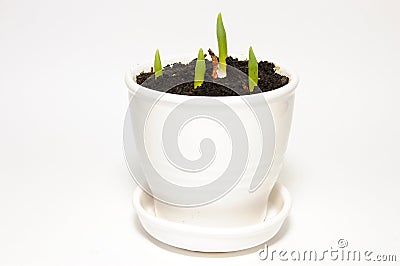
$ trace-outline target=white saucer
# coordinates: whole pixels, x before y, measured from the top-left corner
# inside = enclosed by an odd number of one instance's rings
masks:
[[[270,239],[278,232],[289,213],[291,202],[291,198],[289,193],[283,185],[277,183],[274,187],[270,195],[268,203],[268,209],[265,221],[257,224],[242,227],[232,228],[223,228],[203,227],[179,223],[165,220],[155,216],[154,211],[154,203],[153,198],[144,192],[138,187],[135,192],[133,202],[141,223],[145,230],[152,236],[160,241],[175,247],[194,251],[209,252],[226,252],[242,250],[256,246],[265,242]]]

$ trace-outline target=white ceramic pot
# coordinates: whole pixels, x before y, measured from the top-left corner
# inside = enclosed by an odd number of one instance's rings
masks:
[[[234,227],[255,224],[264,220],[267,209],[268,197],[279,175],[281,169],[290,131],[294,102],[294,92],[298,82],[296,75],[281,67],[279,71],[289,77],[289,83],[281,88],[268,92],[244,96],[211,97],[178,95],[160,92],[143,87],[135,82],[135,77],[141,72],[150,70],[151,64],[136,66],[126,73],[126,83],[129,89],[132,111],[132,126],[135,133],[135,144],[144,143],[145,154],[138,153],[134,168],[142,168],[133,174],[145,177],[149,189],[156,198],[162,198],[164,188],[149,178],[152,174],[157,173],[169,182],[182,188],[191,188],[212,183],[229,167],[234,168],[239,164],[231,166],[228,159],[233,155],[232,141],[224,126],[203,117],[191,120],[192,124],[188,123],[181,125],[176,139],[170,138],[166,142],[163,133],[165,122],[176,107],[191,100],[199,99],[194,101],[193,108],[197,110],[207,110],[212,113],[223,115],[225,111],[209,100],[215,100],[231,108],[240,120],[246,132],[243,137],[247,137],[248,145],[248,154],[242,154],[245,162],[244,169],[237,169],[236,172],[243,170],[240,178],[228,192],[216,199],[205,204],[189,206],[178,206],[169,204],[160,200],[154,200],[155,214],[164,219],[177,222],[201,226],[224,227]],[[209,165],[200,171],[183,171],[167,158],[165,154],[165,147],[171,141],[176,142],[182,156],[193,161],[199,160],[202,155],[200,151],[202,141],[207,138],[213,141],[218,152],[212,159]],[[260,135],[260,121],[250,109],[248,103],[250,100],[254,108],[267,102],[271,112],[266,112],[264,117],[272,116],[274,123],[274,135]],[[260,163],[259,159],[262,153],[273,154],[272,164],[266,166],[266,178],[255,191],[250,192],[249,188]],[[191,60],[187,58],[176,58],[165,62],[170,63],[179,62],[186,63]],[[143,163],[143,155],[148,159],[148,163]],[[144,123],[143,128],[139,126],[135,123]],[[213,193],[212,189],[203,193]],[[176,193],[186,193],[184,189]],[[190,193],[186,196],[190,202]],[[264,142],[271,145],[260,145]],[[152,171],[148,170],[151,164]]]

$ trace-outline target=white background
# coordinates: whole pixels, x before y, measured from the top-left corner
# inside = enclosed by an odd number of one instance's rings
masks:
[[[123,77],[130,65],[153,59],[155,49],[160,49],[162,56],[193,53],[194,58],[200,47],[217,49],[215,27],[217,12],[222,11],[228,38],[228,50],[246,53],[251,44],[259,59],[268,59],[295,69],[301,78],[297,93],[291,138],[280,182],[287,186],[293,197],[293,208],[289,218],[278,235],[268,243],[272,249],[303,250],[323,250],[335,247],[338,239],[345,238],[352,249],[369,249],[381,254],[396,254],[400,261],[399,206],[400,88],[398,79],[400,75],[400,5],[398,1],[214,1],[83,1],[79,0],[59,1],[24,1],[0,0],[0,265],[209,265],[266,265],[271,262],[259,261],[257,253],[261,246],[249,250],[228,254],[204,254],[184,251],[164,245],[149,237],[140,226],[131,203],[134,184],[124,163],[122,148],[122,130],[124,115],[128,102]],[[277,261],[283,266],[291,263]]]

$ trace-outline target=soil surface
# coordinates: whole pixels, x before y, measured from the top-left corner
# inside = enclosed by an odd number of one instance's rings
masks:
[[[276,73],[276,68],[273,63],[261,60],[258,64],[258,72],[259,76],[258,85],[251,94],[248,88],[248,60],[239,60],[236,58],[228,57],[226,60],[227,66],[227,74],[225,78],[212,79],[212,64],[210,60],[206,59],[206,65],[205,80],[202,85],[194,89],[194,77],[196,58],[187,64],[177,63],[163,67],[163,75],[155,79],[154,72],[143,72],[136,76],[136,82],[148,88],[160,91],[165,91],[169,93],[176,94],[198,96],[226,96],[245,95],[252,94],[274,90],[286,85],[289,81],[288,77]]]

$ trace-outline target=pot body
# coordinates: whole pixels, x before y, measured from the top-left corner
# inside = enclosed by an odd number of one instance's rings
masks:
[[[126,80],[129,90],[131,122],[136,145],[143,146],[138,155],[140,175],[144,176],[147,188],[156,199],[154,203],[156,215],[166,220],[202,226],[223,227],[236,227],[258,223],[264,220],[266,214],[268,198],[281,170],[290,132],[295,97],[294,93],[298,80],[294,74],[282,68],[281,73],[289,77],[289,84],[274,91],[245,96],[211,97],[177,95],[159,92],[145,88],[137,84],[134,79],[140,72],[150,70],[150,65],[143,65],[132,69],[126,75]],[[151,177],[157,174],[180,189],[173,194],[188,193],[182,198],[188,201],[181,204],[171,204],[165,198],[165,187]],[[223,175],[227,173],[228,168],[233,173],[241,173],[235,179],[223,193],[211,185]],[[254,191],[249,191],[255,175],[260,167],[260,157],[269,153],[271,161],[263,165],[265,177]],[[186,192],[197,187],[204,188],[201,195],[215,194],[220,197],[200,198],[194,194]],[[180,129],[170,131],[169,135],[165,132],[169,130],[166,125],[173,124]],[[165,152],[170,149],[180,150],[178,155]],[[188,62],[189,60],[174,58],[171,62]],[[175,158],[183,160],[182,165],[176,165]],[[237,153],[238,146],[234,143],[240,142],[241,151]],[[147,163],[142,163],[145,155]],[[215,152],[209,153],[207,147]],[[265,113],[254,112],[258,109]],[[233,156],[242,158],[233,160]],[[268,129],[262,131],[260,126]],[[194,161],[199,164],[193,166]],[[227,115],[232,112],[232,116]]]

